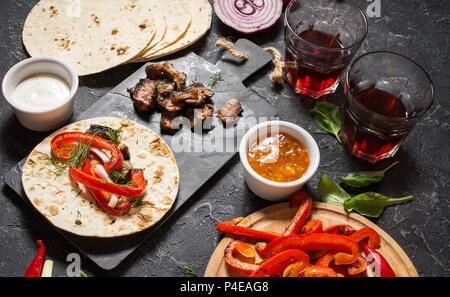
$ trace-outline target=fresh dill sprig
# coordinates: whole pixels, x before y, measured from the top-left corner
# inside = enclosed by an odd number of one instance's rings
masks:
[[[126,174],[125,174],[120,171],[116,170],[113,168],[109,174],[111,178],[114,183],[119,184],[125,180],[126,178]]]
[[[106,130],[105,133],[106,135],[109,139],[109,141],[115,143],[117,145],[118,145],[120,141],[120,137],[122,130],[118,129],[112,129],[110,130]]]
[[[190,265],[184,264],[182,265],[178,265],[178,267],[184,271],[184,272],[193,276],[198,277],[198,276]]]
[[[222,74],[221,72],[218,72],[214,74],[210,77],[210,81],[207,86],[212,88],[213,87],[217,84],[218,81],[223,81]]]
[[[155,206],[153,204],[143,201],[144,196],[141,196],[137,198],[132,197],[128,197],[128,200],[132,203],[134,203],[132,207],[135,208],[135,207],[146,206],[153,208],[155,208]]]
[[[48,162],[55,167],[57,176],[61,175],[67,168],[72,167],[77,167],[81,166],[87,155],[92,142],[94,138],[93,136],[87,143],[84,143],[82,139],[78,138],[77,144],[71,148],[70,156],[69,156],[68,160],[62,160],[52,154],[41,153]]]

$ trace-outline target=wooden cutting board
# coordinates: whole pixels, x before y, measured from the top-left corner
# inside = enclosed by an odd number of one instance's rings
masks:
[[[314,202],[311,214],[310,219],[319,219],[323,221],[323,227],[339,224],[347,224],[358,230],[364,227],[369,227],[377,231],[381,238],[381,246],[378,250],[388,261],[398,277],[418,277],[418,274],[412,262],[402,249],[388,234],[375,224],[369,220],[355,213],[348,214],[344,209],[336,206],[324,203]],[[267,207],[252,214],[245,218],[239,225],[241,226],[282,233],[287,226],[295,214],[298,208],[294,207],[289,207],[289,203],[285,202]],[[231,268],[226,264],[224,257],[224,251],[227,245],[235,238],[250,244],[254,244],[256,240],[241,236],[232,236],[226,235],[220,242],[213,253],[211,257],[205,272],[205,277],[241,277],[246,275]],[[255,261],[257,263],[263,260],[257,255]]]

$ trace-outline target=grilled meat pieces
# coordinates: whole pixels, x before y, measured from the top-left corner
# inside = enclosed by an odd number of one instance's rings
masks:
[[[201,83],[194,83],[186,87],[186,75],[176,70],[171,62],[166,62],[162,64],[154,64],[150,65],[145,68],[147,79],[141,79],[137,85],[129,90],[132,97],[135,108],[138,112],[147,112],[151,110],[156,106],[161,113],[160,127],[162,132],[170,134],[175,134],[182,125],[181,119],[188,118],[191,122],[190,124],[191,128],[202,124],[204,120],[213,116],[214,112],[214,107],[212,99],[214,92]],[[175,122],[176,118],[180,116],[180,121]]]
[[[213,116],[214,110],[214,105],[212,104],[204,104],[201,109],[199,108],[193,108],[191,107],[186,110],[186,116],[190,119],[191,129],[198,125],[202,125],[203,121]]]
[[[175,112],[170,112],[166,110],[161,111],[161,115],[160,128],[162,132],[172,135],[178,132],[182,126],[181,120],[180,122],[175,122],[176,118],[180,118],[180,114]]]
[[[236,118],[240,116],[242,114],[243,110],[240,103],[238,99],[233,98],[226,103],[224,107],[220,108],[217,110],[218,116],[225,124],[229,122],[234,122]]]
[[[135,110],[139,112],[147,112],[151,110],[156,106],[158,98],[158,93],[157,84],[155,81],[148,79],[141,79],[136,87],[129,89],[132,97]]]
[[[169,62],[166,62],[162,64],[155,64],[147,66],[145,70],[147,75],[147,79],[157,80],[166,79],[172,81],[176,84],[177,90],[182,90],[186,83],[186,75],[183,73],[178,71],[174,68],[173,64]]]
[[[170,99],[174,102],[180,102],[182,101],[191,106],[200,107],[207,103],[210,98],[214,95],[214,92],[205,87],[202,83],[194,83],[186,88],[186,92],[171,92]]]

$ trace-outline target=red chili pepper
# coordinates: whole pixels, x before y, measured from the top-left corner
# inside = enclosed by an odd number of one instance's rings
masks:
[[[73,180],[79,182],[89,188],[109,192],[107,193],[116,194],[121,196],[132,197],[136,197],[140,195],[144,192],[146,187],[146,183],[143,172],[142,170],[131,170],[131,182],[134,184],[131,186],[122,185],[109,182],[96,177],[90,174],[88,174],[74,167],[69,168],[69,173]]]
[[[350,237],[356,241],[358,243],[367,238],[368,240],[367,244],[371,247],[376,248],[380,247],[381,241],[379,234],[376,231],[369,227],[365,227],[350,235]]]
[[[231,223],[229,223],[237,220],[241,218],[237,218],[230,221],[219,223],[217,225],[217,230],[221,232],[237,235],[245,236],[258,239],[271,240],[280,237],[280,233],[271,232],[256,230],[253,229],[240,226],[236,226]]]
[[[311,266],[307,267],[303,273],[303,276],[306,277],[337,277],[337,275],[335,271],[331,268],[329,267],[321,266],[313,265],[315,266]]]
[[[335,234],[317,233],[308,234],[293,235],[277,238],[268,243],[264,251],[266,258],[270,257],[285,250],[292,249],[299,249],[304,251],[321,250],[330,250],[338,252],[334,257],[335,263],[338,265],[350,264],[357,260],[360,254],[359,246],[351,237]]]
[[[305,225],[302,228],[300,233],[303,234],[319,233],[323,233],[323,224],[321,220],[316,219],[312,219],[312,220],[307,221]]]
[[[249,276],[252,277],[260,277],[268,275],[273,275],[281,273],[290,265],[294,263],[298,263],[305,268],[309,265],[309,256],[301,250],[295,249],[289,249],[275,255],[269,259],[261,263]]]
[[[289,225],[283,233],[282,236],[286,236],[294,234],[298,234],[305,223],[310,214],[312,206],[312,200],[310,196],[307,192],[301,191],[302,192],[297,192],[292,195],[290,199],[291,205],[295,205],[300,203],[300,206],[295,216],[291,221]]]
[[[24,275],[24,277],[40,277],[44,260],[45,256],[45,249],[46,251],[44,244],[41,240],[37,240],[37,244],[39,247],[38,251],[35,257],[30,264],[26,271]]]
[[[326,233],[334,234],[347,235],[351,235],[354,231],[354,229],[349,225],[334,225],[327,228],[325,228],[323,232]]]
[[[257,269],[258,265],[254,264],[246,263],[238,259],[234,256],[236,252],[238,252],[245,257],[250,258],[255,258],[255,252],[254,248],[243,242],[237,240],[233,240],[235,241],[230,242],[226,248],[224,252],[225,260],[228,265],[234,269],[246,273],[250,273]]]
[[[121,168],[123,161],[123,156],[120,150],[117,145],[102,138],[97,136],[81,132],[68,132],[59,134],[52,139],[51,144],[51,150],[53,155],[63,160],[68,159],[70,151],[70,146],[77,142],[81,140],[85,143],[87,143],[92,140],[91,145],[103,149],[105,149],[111,152],[111,157],[110,161],[104,164],[106,171],[110,172],[113,168],[117,170]]]
[[[130,210],[132,206],[128,199],[123,199],[117,204],[115,208],[108,207],[108,202],[111,197],[111,194],[104,191],[99,190],[87,187],[87,188],[101,208],[108,213],[114,216],[122,216],[126,214]],[[82,171],[93,176],[95,174],[92,170],[92,165],[89,159],[90,158],[86,158],[84,162],[82,167]]]
[[[389,264],[386,260],[380,253],[370,246],[368,245],[364,245],[363,248],[367,255],[367,260],[372,267],[374,268],[375,275],[378,277],[396,277],[395,273]]]

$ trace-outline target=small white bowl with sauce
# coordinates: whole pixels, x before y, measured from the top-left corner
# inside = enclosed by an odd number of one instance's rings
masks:
[[[2,83],[2,89],[3,95],[6,100],[13,108],[17,118],[22,125],[29,129],[37,131],[48,131],[59,127],[69,119],[73,111],[73,100],[77,91],[79,82],[78,77],[74,69],[66,62],[61,59],[50,57],[36,57],[27,59],[18,63],[9,70],[5,76]]]
[[[253,127],[245,134],[240,143],[239,152],[241,162],[244,168],[244,178],[250,190],[258,196],[266,200],[273,201],[281,201],[286,199],[293,193],[298,191],[303,187],[305,183],[309,181],[316,172],[320,162],[320,152],[317,144],[313,137],[304,129],[294,124],[283,121],[268,121],[259,124]],[[291,136],[301,143],[306,150],[309,156],[309,163],[306,169],[298,179],[286,182],[274,181],[264,177],[255,171],[250,164],[248,158],[248,153],[253,144],[262,139],[267,137],[269,131],[276,135],[281,134],[287,134]]]

